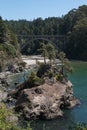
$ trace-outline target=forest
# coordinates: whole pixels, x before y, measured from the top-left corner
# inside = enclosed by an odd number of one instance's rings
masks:
[[[65,35],[67,37],[64,51],[69,59],[83,60],[87,60],[87,5],[82,5],[77,9],[73,9],[68,12],[69,13],[64,16],[60,17],[49,17],[43,20],[42,18],[38,18],[33,20],[34,21],[20,20],[16,21],[12,20],[8,21],[6,20],[5,22],[12,31],[17,35]],[[22,51],[23,54],[38,54],[38,51],[37,51],[40,45],[40,42],[44,42],[43,41],[37,41],[37,40],[33,42],[25,48]],[[22,40],[25,44],[25,38],[24,38]],[[21,44],[20,40],[19,43]]]
[[[14,48],[20,48],[21,44],[24,44],[29,41],[28,40],[26,37],[22,37],[21,39],[17,36],[22,35],[26,35],[24,36],[33,35],[62,35],[66,36],[65,48],[62,48],[62,51],[64,51],[69,59],[80,60],[87,60],[87,5],[82,5],[77,9],[73,9],[68,12],[69,13],[61,17],[49,17],[44,19],[40,18],[35,19],[31,21],[29,21],[25,19],[17,20],[19,21],[13,20],[9,20],[11,21],[6,20],[2,20],[6,26],[4,30],[7,29],[5,30],[10,30],[10,38],[9,37],[9,32],[7,31],[6,31],[7,33],[6,35],[2,35],[1,32],[5,32],[3,31],[1,31],[2,29],[2,24],[0,21],[0,39],[0,43],[2,43],[5,41],[1,40],[6,38],[5,43],[7,42],[12,43],[10,44],[16,47]],[[39,54],[38,50],[40,47],[41,42],[43,42],[47,44],[47,41],[39,40],[35,40],[28,44],[23,50],[19,50],[22,54],[31,55],[35,54]],[[61,43],[59,41],[59,43],[57,45]],[[58,49],[61,50],[61,48]],[[14,52],[15,53],[13,50],[12,53]],[[61,44],[63,44],[62,42]],[[14,55],[13,53],[12,55]],[[14,40],[11,40],[12,39]]]

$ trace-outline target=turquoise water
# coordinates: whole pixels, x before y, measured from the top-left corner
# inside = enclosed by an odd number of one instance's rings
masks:
[[[25,71],[21,73],[15,74],[14,76],[14,74],[9,77],[8,77],[7,81],[8,79],[8,84],[10,84],[10,88],[9,86],[8,90],[13,89],[16,87],[15,83],[19,84],[24,82],[29,76],[31,72],[30,69],[29,71]]]
[[[73,84],[74,94],[76,97],[80,99],[81,103],[81,105],[80,106],[76,106],[76,107],[70,110],[65,110],[65,114],[63,119],[58,119],[47,121],[41,121],[39,120],[38,122],[38,120],[32,123],[31,122],[33,130],[68,130],[68,127],[72,125],[72,123],[83,122],[87,123],[87,62],[74,62],[73,64],[72,62],[72,67],[73,65],[74,70],[73,74],[69,75],[69,78]]]
[[[72,113],[73,113],[75,118],[74,118],[76,122],[86,122],[87,124],[87,62],[83,63],[84,62],[78,62],[73,64],[74,70],[74,72],[71,76],[70,74],[70,79],[73,84],[74,94],[76,97],[80,99],[81,103],[82,104],[78,107],[76,107],[73,111],[72,109]]]
[[[81,104],[80,106],[76,106],[76,107],[70,110],[66,110],[64,111],[65,115],[64,113],[64,118],[52,120],[46,121],[48,120],[38,120],[34,122],[31,122],[32,129],[35,130],[68,130],[68,127],[72,125],[72,123],[83,122],[87,123],[87,62],[73,62],[72,65],[74,69],[74,70],[73,74],[69,75],[69,78],[73,84],[74,93],[75,97],[76,97],[81,100]],[[23,73],[21,75],[19,74],[14,76],[9,80],[13,81],[11,83],[12,83],[11,87],[14,88],[13,82],[15,83],[16,82],[23,82],[25,79],[25,75],[27,74]]]

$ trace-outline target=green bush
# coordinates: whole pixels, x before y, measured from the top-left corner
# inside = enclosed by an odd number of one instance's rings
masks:
[[[50,70],[50,65],[48,64],[42,64],[44,63],[40,64],[39,68],[37,72],[37,76],[39,77],[43,77],[46,72],[48,72],[49,68]]]
[[[17,52],[15,48],[13,48],[15,47],[9,44],[1,44],[0,47],[0,51],[3,51],[6,56],[6,52],[7,54],[8,55],[10,56],[13,57],[17,56]]]
[[[49,71],[48,72],[48,77],[51,78],[54,76],[53,72]]]
[[[57,82],[58,81],[62,81],[63,79],[63,75],[61,74],[57,74],[56,77]]]
[[[3,44],[0,43],[0,51],[4,50],[3,49]]]
[[[24,67],[26,66],[26,63],[24,62],[19,62],[18,65]]]
[[[26,129],[21,128],[16,126],[16,124],[6,120],[6,117],[11,115],[13,113],[12,110],[10,110],[6,109],[6,108],[5,104],[1,103],[0,104],[0,130],[32,130],[29,125]]]
[[[18,56],[16,55],[16,51],[14,47],[15,46],[13,46],[9,44],[10,45],[5,44],[4,47],[8,55],[11,55],[13,57]]]
[[[13,124],[7,121],[6,122],[6,117],[10,115],[11,115],[11,111],[7,110],[5,105],[1,103],[0,104],[0,130],[10,130],[13,126]],[[13,130],[14,130],[14,129],[13,128]]]
[[[30,88],[31,87],[38,86],[44,83],[44,79],[43,78],[39,78],[36,74],[37,73],[31,72],[31,75],[29,76],[29,80],[28,80]]]

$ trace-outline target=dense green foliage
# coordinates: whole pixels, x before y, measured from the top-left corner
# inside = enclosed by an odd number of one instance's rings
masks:
[[[37,74],[33,72],[32,71],[28,79],[28,81],[29,87],[33,87],[38,86],[44,83],[44,79],[41,78],[37,76]]]
[[[41,48],[38,50],[42,51],[42,54],[44,58],[44,63],[40,63],[36,64],[40,66],[39,67],[37,71],[37,76],[40,77],[45,78],[43,77],[48,77],[50,79],[55,77],[55,79],[62,82],[64,80],[62,79],[67,80],[68,73],[71,73],[73,70],[71,66],[71,65],[70,61],[66,58],[66,54],[64,52],[60,52],[56,51],[55,47],[51,44],[50,43],[46,44],[43,43]],[[60,64],[59,66],[58,63],[59,65],[59,61],[55,60],[58,58],[59,59],[61,63]],[[50,61],[46,63],[46,58],[50,59],[48,60]]]
[[[53,61],[54,61],[56,57],[56,53],[57,51],[54,46],[50,43],[47,44],[41,43],[41,46],[39,50],[40,54],[44,57],[44,64],[46,64],[46,58],[48,58],[50,62],[50,66],[51,65]]]
[[[84,6],[81,6],[77,9],[73,9],[66,14],[65,16],[59,17],[49,17],[43,20],[42,18],[38,18],[33,20],[33,21],[22,20],[16,21],[13,20],[9,21],[5,21],[6,23],[12,31],[18,35],[44,35],[65,35],[67,38],[65,44],[61,41],[60,40],[57,44],[58,47],[61,42],[61,46],[65,46],[60,48],[63,48],[69,58],[76,59],[87,60],[87,25],[87,5],[82,5]],[[27,46],[22,50],[22,53],[27,54],[38,54],[38,48],[40,48],[40,43],[44,41],[42,40],[34,40]],[[19,37],[19,42],[21,44],[19,45],[24,44],[29,41],[28,40],[26,37]],[[46,43],[48,42],[46,41],[45,41]]]
[[[70,73],[74,70],[73,69],[71,66],[71,62],[66,58],[66,56],[64,52],[60,52],[59,54],[59,58],[61,62],[61,67],[60,65],[61,69],[61,74],[63,74],[66,78],[67,74],[67,73],[71,72]]]
[[[5,66],[9,63],[8,62],[10,63],[10,60],[14,58],[17,57],[19,57],[20,53],[19,55],[19,47],[17,38],[15,34],[10,30],[2,19],[0,16],[0,70],[1,72],[4,67]],[[9,60],[7,60],[8,58]]]
[[[37,75],[38,77],[42,77],[47,73],[50,68],[50,65],[48,64],[43,64],[43,63],[39,65],[39,70],[38,68]]]
[[[15,49],[18,49],[18,43],[16,35],[11,31],[2,19],[0,16],[0,45],[3,44],[9,44],[7,45],[11,44]]]
[[[79,61],[79,59],[83,60],[87,60],[87,52],[86,54],[87,50],[87,17],[86,17],[82,19],[77,22],[73,29],[72,33],[68,35],[70,36],[67,38],[69,38],[67,44],[67,52],[66,52],[69,57],[73,59],[78,59]]]
[[[18,127],[17,126],[15,122],[11,122],[11,119],[10,121],[8,120],[7,120],[9,116],[12,116],[13,115],[13,111],[12,110],[8,110],[5,105],[6,104],[0,103],[0,130],[32,130],[30,129],[32,128],[28,127],[25,129]]]

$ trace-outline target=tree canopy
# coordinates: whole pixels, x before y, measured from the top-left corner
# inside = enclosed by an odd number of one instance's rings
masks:
[[[9,63],[12,58],[19,57],[19,47],[17,38],[15,34],[8,28],[7,24],[3,21],[1,17],[0,18],[0,70],[1,72],[2,68],[4,68],[5,65]],[[8,59],[10,60],[7,60]]]
[[[40,43],[43,42],[43,40],[35,40],[30,43],[29,42],[29,41],[26,37],[22,37],[22,38],[13,36],[15,34],[17,35],[15,36],[24,35],[60,35],[64,35],[66,36],[66,40],[64,44],[65,47],[63,49],[63,42],[59,40],[57,44],[58,47],[61,42],[60,50],[65,51],[65,52],[68,57],[68,58],[73,59],[87,60],[87,53],[86,55],[87,49],[87,12],[87,5],[83,5],[76,9],[75,8],[71,10],[65,15],[61,17],[50,17],[43,19],[40,17],[31,21],[23,20],[24,19],[20,20],[16,21],[17,20],[9,20],[11,21],[5,20],[4,23],[5,21],[4,25],[1,18],[0,19],[0,30],[3,30],[1,31],[0,32],[0,42],[5,42],[5,39],[9,39],[9,35],[8,35],[4,32],[8,32],[5,30],[8,30],[7,27],[12,31],[10,32],[14,32],[14,34],[11,33],[11,37],[14,37],[11,39],[14,39],[13,41],[11,40],[11,44],[12,44],[17,48],[18,48],[17,39],[18,38],[19,46],[23,43],[23,44],[28,43],[29,43],[21,52],[23,54],[38,54],[38,48],[40,48]],[[46,43],[47,45],[47,41],[44,41]],[[3,27],[2,25],[3,23]]]

